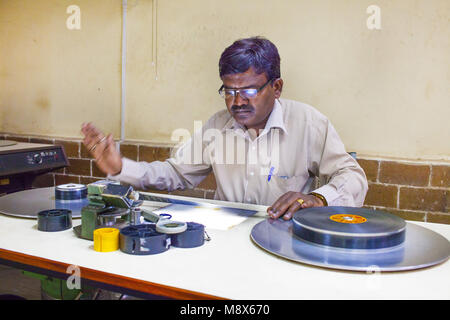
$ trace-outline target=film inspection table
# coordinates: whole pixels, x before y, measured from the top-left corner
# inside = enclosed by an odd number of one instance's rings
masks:
[[[206,229],[212,241],[207,241],[203,246],[189,249],[173,248],[161,254],[142,256],[129,255],[119,251],[105,253],[93,251],[93,242],[77,238],[72,229],[51,233],[38,231],[36,220],[8,216],[0,214],[0,263],[53,276],[65,278],[70,276],[69,266],[78,266],[82,280],[114,291],[126,293],[145,298],[160,297],[179,299],[249,299],[253,300],[282,299],[450,299],[450,260],[431,267],[411,271],[374,273],[350,271],[343,271],[307,265],[280,258],[261,249],[249,237],[254,225],[266,218],[265,207],[261,206],[244,205],[245,209],[256,210],[260,212],[226,231],[222,230]],[[416,224],[436,232],[450,240],[450,225],[419,222],[407,222]],[[144,206],[157,208],[168,204],[145,201]],[[73,227],[81,223],[81,219],[73,219]],[[224,202],[209,200],[209,203],[223,204]],[[200,199],[181,197],[195,202]]]

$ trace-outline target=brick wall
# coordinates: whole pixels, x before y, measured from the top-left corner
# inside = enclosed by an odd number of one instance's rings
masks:
[[[359,159],[358,161],[366,173],[369,184],[369,190],[365,202],[366,207],[385,210],[400,216],[408,220],[412,220],[443,223],[450,224],[450,217],[448,200],[448,196],[450,192],[450,164],[430,164],[422,163],[402,162],[386,160],[373,160]]]
[[[432,222],[450,224],[450,217],[448,201],[448,196],[450,192],[450,164],[435,164],[422,162],[402,161],[396,161],[385,159],[357,159],[366,173],[369,184],[369,189],[364,206],[369,208],[385,210],[409,220]],[[97,167],[87,151],[79,140],[70,140],[1,134],[0,139],[4,139],[28,142],[63,145],[71,165],[66,168],[37,177],[34,187],[43,187],[69,183],[76,183],[87,184],[106,177]],[[171,147],[162,147],[140,144],[122,143],[120,147],[123,156],[138,161],[147,161],[164,160],[170,155]],[[182,195],[203,198],[213,198],[216,186],[215,177],[211,174],[196,188],[192,190],[176,191],[170,194]],[[148,190],[152,192],[162,192],[155,190]]]

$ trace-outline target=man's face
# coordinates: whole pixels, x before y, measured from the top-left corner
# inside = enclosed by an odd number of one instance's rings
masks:
[[[233,98],[225,100],[228,110],[237,122],[247,128],[256,130],[263,129],[272,110],[276,99],[280,97],[283,83],[281,79],[277,79],[274,83],[268,83],[255,97],[250,99],[243,97],[239,93]],[[246,72],[242,73],[226,75],[222,77],[224,88],[229,89],[239,89],[254,88],[258,89],[267,83],[268,79],[265,73],[257,74],[253,68],[249,68]]]

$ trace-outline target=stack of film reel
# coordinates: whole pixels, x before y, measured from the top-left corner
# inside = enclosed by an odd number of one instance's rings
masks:
[[[86,198],[87,196],[87,188],[85,185],[79,184],[64,184],[55,187],[55,200],[66,201],[81,200]]]
[[[101,227],[93,231],[94,249],[99,252],[109,252],[119,250],[128,254],[139,255],[148,255],[160,253],[167,251],[171,246],[181,248],[192,248],[201,246],[205,243],[205,226],[194,222],[179,222],[170,220],[171,216],[163,214],[159,215],[147,212],[151,220],[144,219],[150,223],[131,225],[122,228],[108,227]],[[72,214],[71,210],[64,208],[54,208],[38,212],[38,231],[52,232],[63,231],[72,228]],[[88,189],[85,185],[72,183],[60,185],[55,187],[55,200],[70,205],[71,203],[86,199],[88,194]]]
[[[94,250],[101,252],[107,252],[114,251],[118,249],[125,253],[135,255],[149,255],[161,253],[167,251],[171,246],[182,248],[192,248],[202,246],[205,240],[205,226],[194,222],[178,222],[165,219],[156,223],[131,225],[121,229],[109,228],[99,228],[94,231]]]
[[[63,231],[72,228],[72,211],[66,208],[55,208],[41,211],[37,213],[38,225],[38,231],[51,232]],[[70,208],[71,203],[86,199],[87,195],[87,186],[80,184],[63,184],[55,187],[55,200],[59,201],[59,203],[66,203],[69,208]]]

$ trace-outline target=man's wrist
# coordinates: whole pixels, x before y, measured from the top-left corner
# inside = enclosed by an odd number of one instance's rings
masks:
[[[309,194],[314,196],[319,199],[320,199],[323,205],[324,206],[328,206],[327,200],[326,200],[324,196],[318,193],[314,192],[310,192]]]
[[[120,174],[121,174],[123,167],[123,163],[122,158],[120,158],[120,162],[119,167],[116,171],[115,169],[115,172],[111,173],[110,176],[116,176]]]

